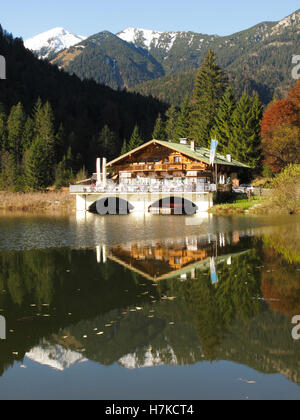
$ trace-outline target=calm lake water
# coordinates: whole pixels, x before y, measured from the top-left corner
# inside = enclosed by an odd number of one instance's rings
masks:
[[[271,399],[300,399],[300,340],[293,338],[292,318],[300,313],[300,217],[277,218],[196,216],[192,217],[160,216],[101,216],[79,214],[68,217],[17,216],[0,215],[0,335],[7,339],[0,340],[0,399],[71,399],[132,400]]]

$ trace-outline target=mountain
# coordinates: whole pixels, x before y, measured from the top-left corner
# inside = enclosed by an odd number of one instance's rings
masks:
[[[48,366],[55,370],[63,371],[69,368],[73,365],[79,363],[83,363],[87,361],[80,353],[68,350],[57,344],[53,345],[48,343],[44,338],[39,345],[33,348],[27,353],[26,352],[26,357],[42,365]]]
[[[29,49],[35,53],[38,57],[44,59],[48,59],[53,55],[64,49],[69,48],[87,38],[83,36],[75,35],[61,27],[58,27],[45,32],[33,37],[29,39],[24,42],[25,47]]]
[[[210,35],[192,32],[165,32],[136,28],[128,28],[115,35],[107,31],[101,32],[63,50],[57,46],[55,57],[46,51],[41,55],[50,54],[52,59],[51,62],[82,79],[92,79],[116,89],[125,88],[133,89],[137,92],[151,94],[165,101],[179,105],[186,93],[191,94],[196,71],[202,63],[209,50],[213,49],[217,56],[219,65],[228,72],[235,85],[238,96],[245,89],[258,91],[264,103],[268,103],[275,93],[283,95],[293,82],[291,75],[292,65],[291,60],[293,55],[297,53],[300,40],[300,9],[278,22],[262,22],[249,29],[227,36]]]
[[[271,101],[274,94],[281,96],[288,90],[295,81],[291,77],[293,55],[297,53],[300,40],[300,9],[298,11],[278,22],[264,22],[244,31],[225,37],[219,37],[204,45],[197,56],[196,51],[192,52],[192,44],[190,48],[190,57],[194,56],[193,60],[188,60],[191,69],[189,70],[187,64],[182,64],[183,57],[180,56],[180,49],[174,50],[176,41],[165,59],[164,67],[168,74],[162,78],[139,85],[134,90],[142,94],[149,94],[168,102],[179,106],[186,94],[191,96],[197,69],[196,62],[201,63],[209,48],[213,49],[217,56],[219,65],[226,70],[238,95],[242,93],[245,89],[250,93],[255,90],[259,93],[262,100],[265,104]],[[175,67],[176,59],[179,64]]]
[[[104,31],[94,35],[72,47],[61,51],[51,62],[63,68],[71,74],[75,74],[82,79],[92,79],[99,83],[104,84],[116,89],[125,87],[130,88],[140,83],[160,77],[164,75],[164,71],[162,66],[156,59],[143,49],[135,46],[124,41],[117,36],[107,31]]]
[[[118,34],[122,39],[140,48],[146,49],[153,57],[163,65],[166,75],[171,74],[184,72],[191,69],[199,66],[199,57],[204,57],[213,43],[221,37],[214,35],[208,35],[191,32],[160,32],[141,29],[128,28]]]

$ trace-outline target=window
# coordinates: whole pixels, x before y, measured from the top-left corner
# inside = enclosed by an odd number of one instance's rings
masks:
[[[181,156],[175,156],[174,159],[174,163],[181,163],[182,161],[182,160]]]

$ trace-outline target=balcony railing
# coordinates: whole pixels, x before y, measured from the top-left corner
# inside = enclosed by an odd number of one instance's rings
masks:
[[[115,184],[109,183],[104,187],[103,185],[95,186],[70,185],[70,194],[107,194],[146,193],[191,193],[195,192],[200,193],[216,192],[216,185],[212,184],[204,184],[200,183],[196,185],[188,184],[178,184],[170,182],[166,184],[146,185],[135,185]]]
[[[132,172],[136,172],[161,171],[180,171],[185,170],[185,165],[184,165],[180,163],[170,163],[166,164],[152,163],[148,163],[146,164],[133,164],[128,166],[127,170]]]

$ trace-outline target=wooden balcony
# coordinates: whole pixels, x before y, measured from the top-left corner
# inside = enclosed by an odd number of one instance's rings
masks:
[[[181,163],[169,163],[165,164],[155,163],[148,163],[146,164],[136,164],[128,165],[128,167],[126,167],[126,171],[131,172],[149,172],[168,171],[166,172],[173,171],[179,171],[186,170],[186,165],[185,165]]]

